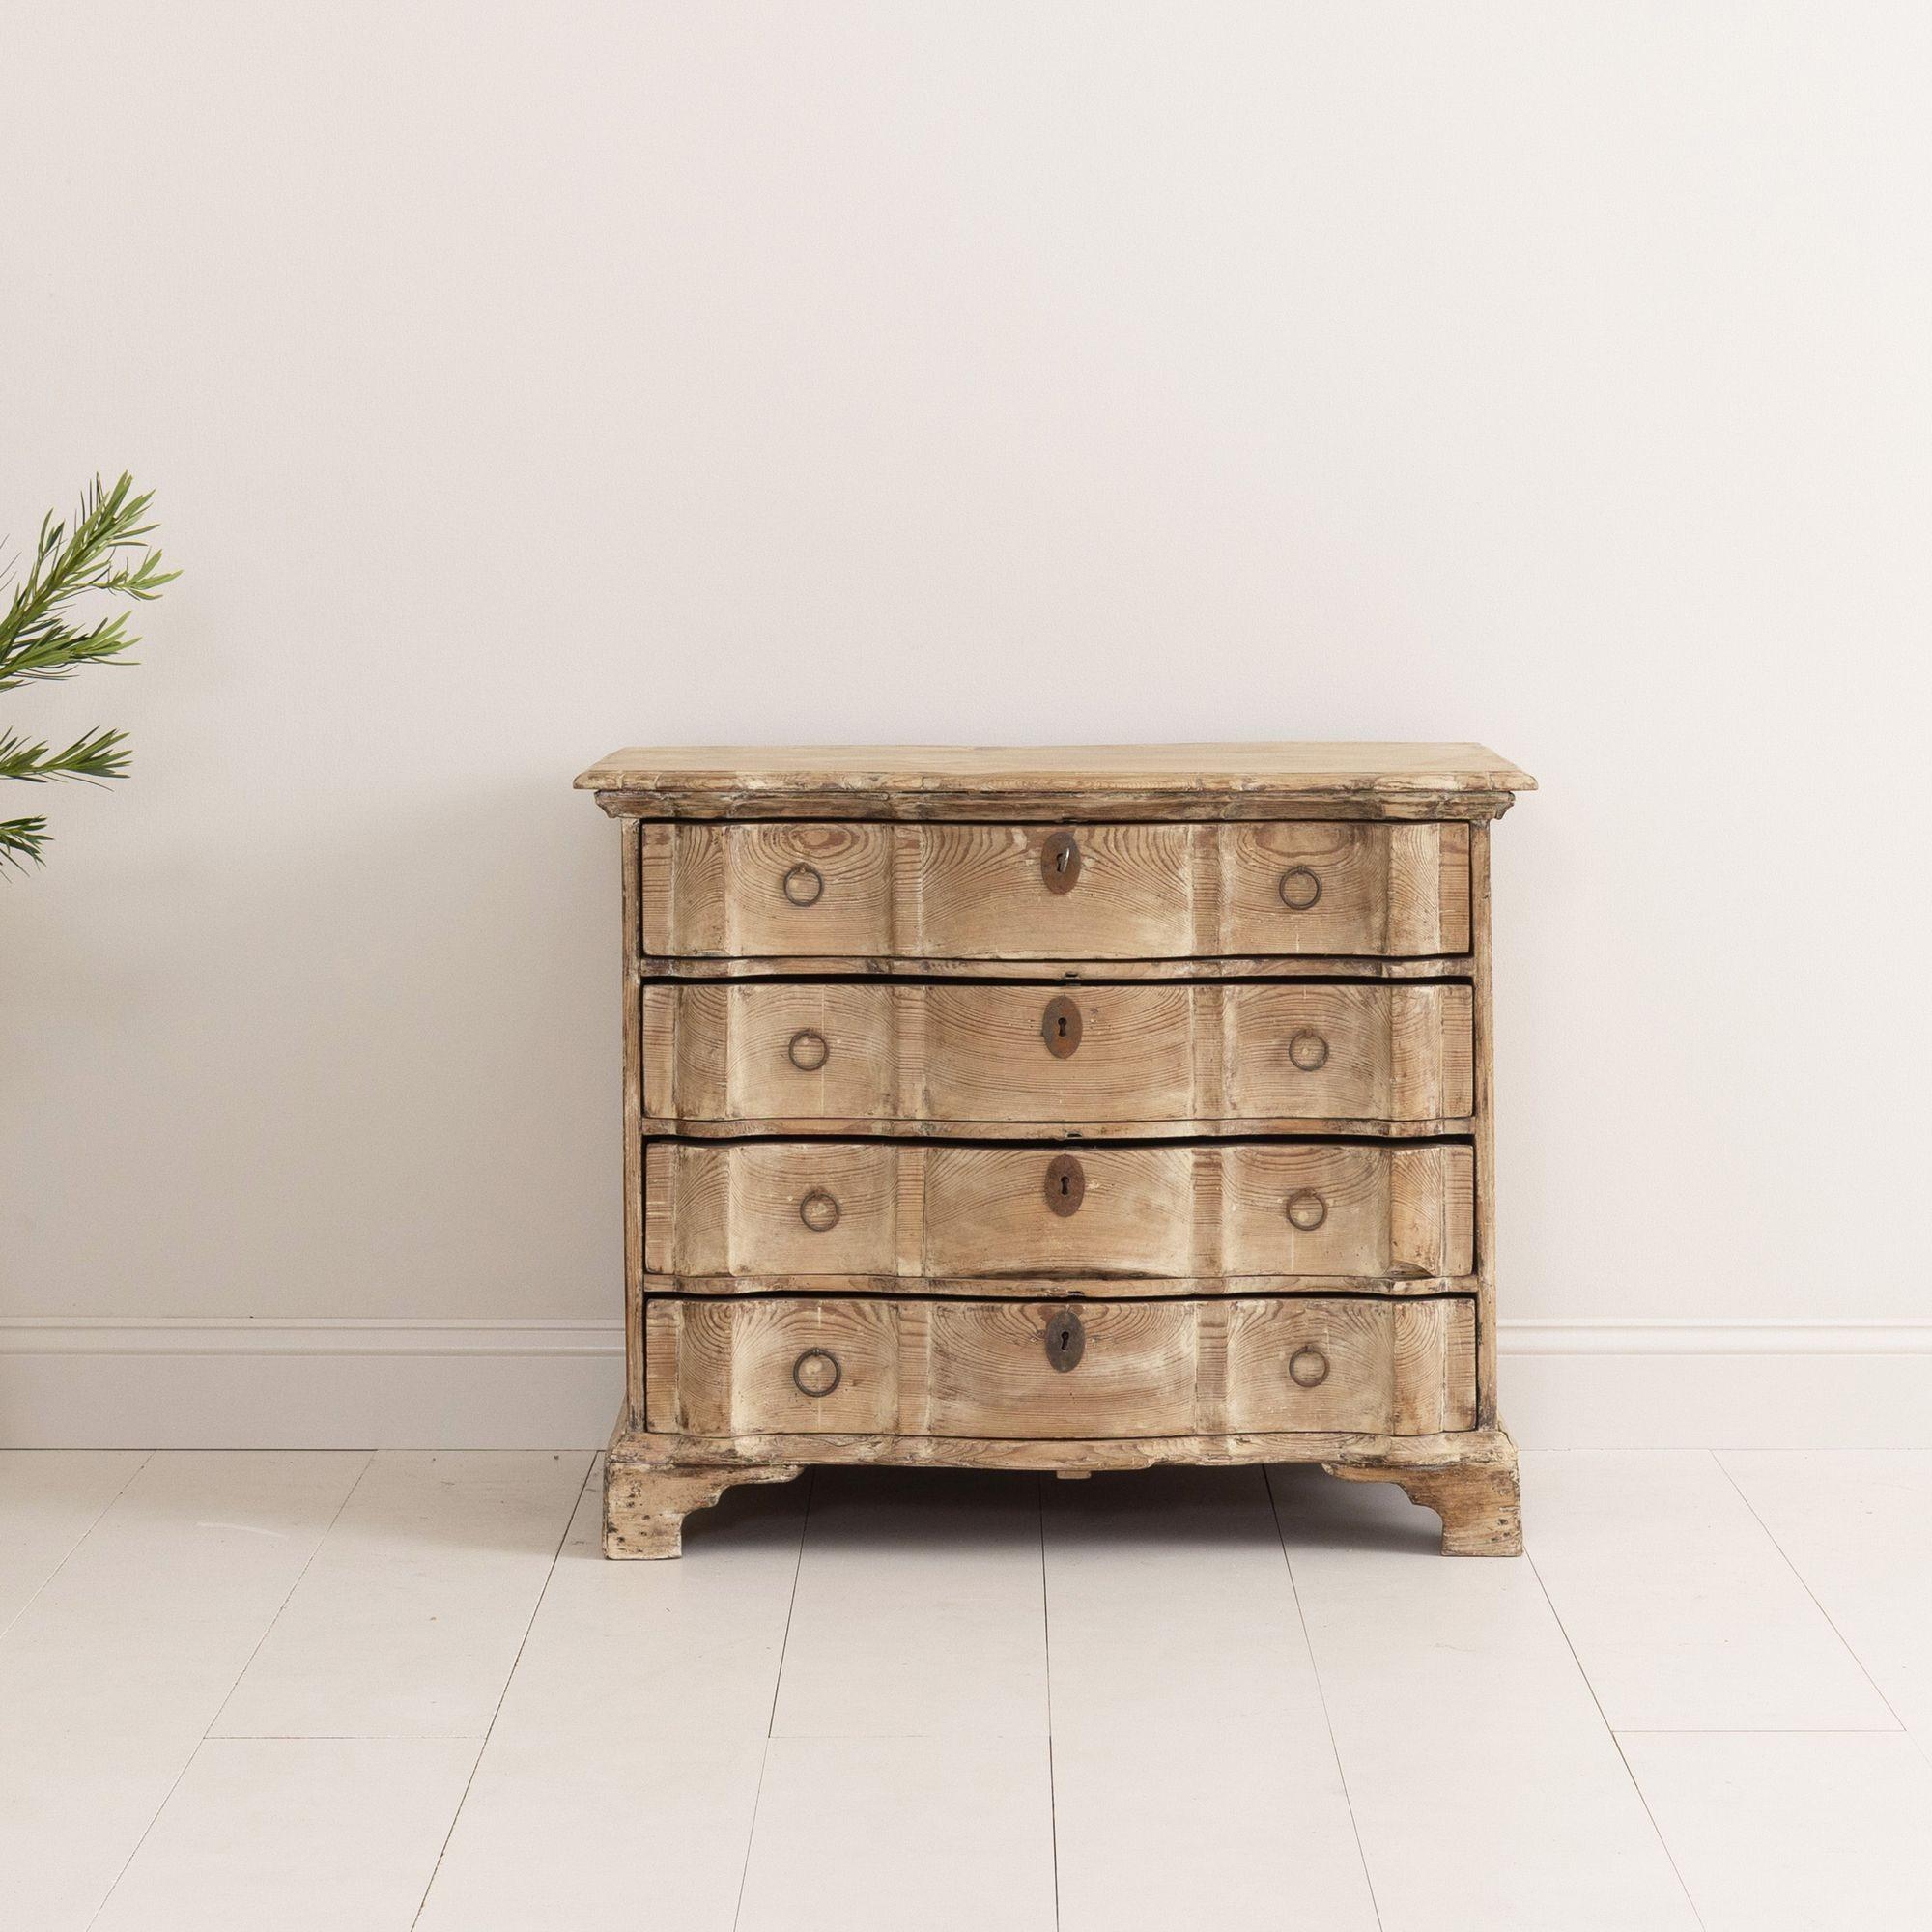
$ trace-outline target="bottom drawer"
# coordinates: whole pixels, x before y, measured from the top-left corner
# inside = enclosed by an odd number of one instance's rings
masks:
[[[792,1297],[663,1297],[646,1310],[646,1419],[649,1430],[695,1435],[830,1433],[1037,1439],[1293,1432],[1418,1435],[1473,1428],[1475,1416],[1475,1304],[1470,1296],[1387,1297],[1365,1295],[1153,1300],[995,1301]]]

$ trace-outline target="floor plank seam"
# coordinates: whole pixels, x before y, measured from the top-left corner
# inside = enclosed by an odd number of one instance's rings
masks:
[[[1702,1929],[1706,1923],[1650,1803],[1625,1752],[1618,1732],[1610,1725],[1596,1689],[1580,1660],[1568,1629],[1530,1550],[1526,1547],[1520,1558],[1529,1568],[1595,1709],[1635,1796],[1640,1804],[1696,1924]]]
[[[805,1490],[801,1511],[798,1548],[795,1557],[794,1572],[774,1682],[771,1701],[768,1709],[767,1741],[775,1736],[776,1713],[781,1693],[807,1539],[809,1535],[811,1512],[815,1492],[815,1469],[809,1468],[805,1475]]]
[[[90,1928],[98,1922],[202,1748],[206,1746],[222,1711],[261,1649],[375,1462],[377,1451],[364,1452],[364,1463],[322,1532],[227,1689],[213,1708],[200,1737],[182,1763],[170,1784],[88,1922]],[[160,1451],[150,1452],[148,1461]]]
[[[767,1774],[772,1737],[769,1732],[761,1747],[759,1772],[754,1794],[753,1810],[747,1833],[745,1852],[741,1864],[740,1881],[734,1904],[732,1932],[736,1932],[740,1923],[762,1800],[763,1788]]]
[[[150,1463],[157,1451],[141,1452],[140,1460],[113,1494],[105,1500],[62,1554],[59,1560],[0,1630],[1,1642],[37,1599],[51,1584],[88,1537]]]
[[[775,1734],[776,1713],[781,1688],[814,1493],[816,1469],[809,1467],[805,1473],[805,1486],[793,1577],[768,1715],[767,1733],[760,1751],[760,1766],[747,1835],[732,1920],[733,1932],[739,1927],[754,1845],[771,1744]]]
[[[1300,1602],[1292,1559],[1269,1469],[1265,1465],[1260,1470],[1277,1533],[1297,1621],[1309,1659],[1310,1670],[1329,1739],[1330,1747],[1378,1932],[1383,1932],[1383,1918],[1363,1838],[1314,1645]]]
[[[1061,1907],[1058,1848],[1056,1763],[1054,1748],[1050,1605],[1045,1531],[1045,1475],[1036,1474],[1036,1498],[1039,1537],[1044,1687],[1049,1779],[1049,1821],[1054,1923],[1057,1932],[1061,1923]]]
[[[1723,1460],[1723,1452],[1714,1450],[1707,1452],[1799,1584],[1893,1719],[1895,1728],[1909,1733],[1909,1729],[1863,1660],[1838,1626],[1796,1562],[1759,1513]]]
[[[411,1923],[412,1931],[419,1923],[461,1816],[522,1657],[555,1573],[556,1566],[584,1495],[600,1472],[600,1458],[593,1453],[588,1460],[583,1480],[563,1515],[563,1521],[542,1587],[537,1596],[491,1717],[472,1759],[470,1769],[452,1814]]]

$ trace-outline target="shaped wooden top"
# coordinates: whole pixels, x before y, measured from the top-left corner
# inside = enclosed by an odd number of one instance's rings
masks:
[[[1314,809],[1323,815],[1493,818],[1537,781],[1520,768],[1475,743],[1303,742],[1000,748],[948,746],[633,747],[612,753],[575,780],[614,814],[651,816],[996,816],[1041,809],[1055,815],[1221,817]]]

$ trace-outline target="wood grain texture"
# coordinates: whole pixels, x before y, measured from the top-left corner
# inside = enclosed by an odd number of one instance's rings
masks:
[[[615,1454],[607,1456],[604,1490],[603,1549],[606,1557],[621,1559],[666,1559],[680,1556],[684,1517],[716,1504],[726,1489],[744,1483],[788,1482],[802,1472],[799,1465],[768,1462],[753,1465],[674,1467],[639,1463]]]
[[[715,1464],[686,1465],[669,1459],[692,1450],[694,1438],[631,1432],[620,1427],[611,1439],[605,1465],[605,1554],[615,1557],[675,1557],[684,1514],[713,1504],[732,1481],[789,1481],[805,1463],[952,1467],[1051,1471],[1065,1479],[1163,1464],[1232,1465],[1261,1463],[1316,1463],[1339,1479],[1391,1482],[1441,1519],[1444,1555],[1515,1556],[1522,1551],[1517,1450],[1508,1434],[1492,1428],[1402,1438],[1319,1432],[1018,1441],[892,1435],[748,1435],[701,1445],[722,1459]]]
[[[1536,781],[1488,749],[1471,743],[1309,742],[994,748],[947,746],[817,747],[630,747],[605,757],[577,778],[577,787],[652,807],[662,816],[693,815],[708,801],[743,814],[756,804],[840,796],[889,817],[920,800],[1056,796],[1174,796],[1223,800],[1331,797],[1345,801],[1462,798],[1530,791]]]
[[[653,1141],[647,1152],[649,1286],[715,1293],[736,1281],[756,1292],[820,1279],[820,1292],[921,1283],[927,1292],[998,1281],[998,1294],[1036,1293],[1041,1276],[1135,1282],[1144,1293],[1233,1293],[1243,1278],[1368,1282],[1464,1277],[1473,1265],[1473,1151],[1465,1144],[1392,1147],[1320,1142],[1065,1149],[819,1140],[698,1144]],[[1083,1179],[1077,1208],[1059,1212],[1049,1196],[1056,1162],[1072,1160]],[[830,1200],[836,1219],[817,1227],[804,1212],[808,1200]]]
[[[1470,1429],[1474,1421],[1474,1306],[1466,1297],[1282,1296],[1219,1300],[993,1301],[780,1297],[718,1298],[655,1298],[647,1305],[647,1419],[651,1431],[703,1437],[767,1434],[1057,1438],[1317,1431],[1402,1436]],[[1070,1372],[1055,1367],[1044,1345],[1049,1320],[1070,1307],[1084,1329],[1084,1353]],[[801,1359],[819,1351],[838,1363],[838,1381],[828,1394],[809,1394],[797,1378]]]
[[[1002,825],[788,823],[770,824],[650,823],[643,831],[643,952],[652,958],[726,960],[775,955],[803,961],[1094,960],[1235,956],[1427,957],[1466,953],[1469,937],[1468,825],[1347,823]],[[1051,878],[1042,858],[1055,840],[1074,855],[1073,869]]]
[[[822,957],[890,952],[893,949],[892,829],[883,827],[821,822],[746,825],[649,824],[643,830],[643,847],[664,886],[644,898],[643,948],[645,954],[746,955],[795,952]],[[801,904],[806,890],[816,895]]]
[[[638,973],[642,894],[641,825],[634,820],[622,825],[620,906],[623,1065],[622,1069],[622,1184],[625,1278],[626,1376],[625,1417],[639,1427],[642,1425],[642,1331],[641,1278],[643,1270],[645,1195],[641,1110],[643,1039],[641,995]]]
[[[625,753],[581,780],[624,825],[627,1400],[605,1469],[611,1553],[675,1554],[681,1519],[734,1480],[781,1480],[817,1462],[1049,1469],[1070,1477],[1158,1463],[1311,1462],[1405,1488],[1443,1516],[1445,1550],[1500,1554],[1518,1547],[1514,1447],[1494,1424],[1494,1208],[1489,827],[1533,781],[1476,746],[1176,747],[1012,752],[915,748]],[[1075,1162],[1079,1187],[1050,1198],[1053,1161]]]
[[[1323,1463],[1329,1473],[1348,1480],[1391,1482],[1402,1488],[1412,1501],[1436,1512],[1442,1522],[1442,1552],[1446,1555],[1484,1556],[1519,1556],[1522,1549],[1518,1462],[1513,1443],[1504,1435],[1490,1453],[1457,1458],[1434,1468],[1385,1464]]]
[[[610,816],[684,822],[847,821],[873,822],[1121,823],[1165,821],[1183,823],[1263,820],[1489,823],[1508,811],[1515,796],[1510,791],[1381,793],[1371,790],[1305,793],[1289,790],[1223,793],[1179,785],[1139,792],[1089,791],[902,793],[870,797],[847,790],[716,793],[667,796],[653,792],[597,791],[597,804]]]
[[[1058,1135],[1073,1127],[1139,1133],[1465,1131],[1473,1105],[1471,989],[1465,984],[1295,983],[1082,985],[1075,993],[1082,1033],[1077,1052],[1056,1058],[1041,1036],[1052,988],[984,984],[759,983],[650,983],[644,988],[644,1130],[701,1134],[717,1125],[864,1134],[1000,1129]],[[823,1064],[802,1065],[794,1045],[805,1035],[826,1043]]]
[[[955,959],[934,956],[918,962],[885,955],[841,955],[834,965],[821,955],[775,954],[734,958],[653,955],[645,964],[648,979],[697,981],[811,977],[831,973],[857,978],[918,976],[936,979],[1037,981],[1045,975],[1057,982],[1184,981],[1216,982],[1245,979],[1350,979],[1364,981],[1428,980],[1469,972],[1469,955],[1389,958],[1322,954],[1231,955],[1152,959]]]
[[[1476,1097],[1475,1145],[1476,1179],[1475,1264],[1478,1277],[1478,1402],[1481,1426],[1498,1427],[1497,1363],[1495,1126],[1494,1122],[1493,980],[1491,847],[1488,826],[1472,827],[1471,861],[1472,949],[1475,975],[1472,1012]]]
[[[1136,1470],[1168,1463],[1224,1466],[1274,1462],[1429,1474],[1515,1454],[1506,1432],[1475,1429],[1405,1438],[1351,1431],[1197,1434],[1171,1436],[1073,1438],[929,1437],[862,1434],[745,1433],[726,1438],[701,1438],[662,1432],[619,1431],[613,1434],[609,1455],[638,1467],[742,1466],[771,1462],[814,1464],[1036,1470]]]

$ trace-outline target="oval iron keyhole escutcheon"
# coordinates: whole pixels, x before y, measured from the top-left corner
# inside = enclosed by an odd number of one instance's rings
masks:
[[[1053,833],[1042,842],[1040,867],[1044,885],[1051,894],[1063,895],[1070,891],[1079,879],[1082,864],[1082,857],[1076,836],[1072,832],[1064,830]]]
[[[1050,1053],[1061,1059],[1069,1058],[1079,1047],[1082,1032],[1082,1017],[1077,1004],[1067,995],[1057,995],[1046,1004],[1041,1024],[1042,1037]]]
[[[1065,1218],[1077,1213],[1084,1199],[1086,1179],[1082,1163],[1071,1154],[1061,1154],[1050,1161],[1045,1172],[1043,1190],[1047,1206],[1055,1215]]]
[[[1057,1372],[1070,1372],[1079,1362],[1084,1352],[1085,1341],[1084,1325],[1076,1313],[1069,1308],[1056,1311],[1049,1319],[1045,1332],[1045,1348],[1048,1360]]]

